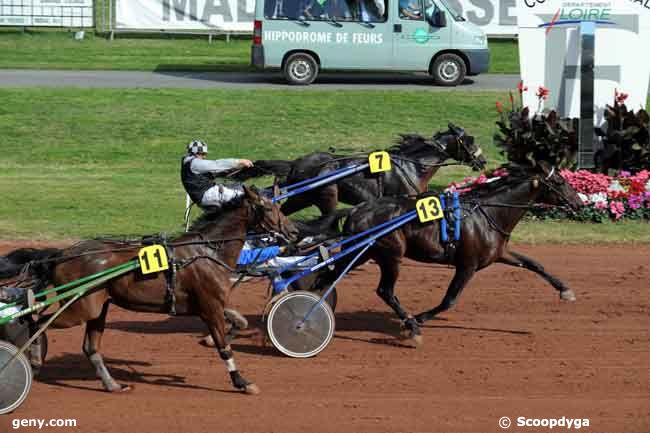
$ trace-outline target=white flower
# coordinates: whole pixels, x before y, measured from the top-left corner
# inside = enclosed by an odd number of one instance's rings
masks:
[[[613,180],[608,187],[608,191],[619,192],[625,192],[625,188],[622,186],[618,180]]]
[[[581,199],[584,204],[588,204],[590,203],[590,199],[587,195],[582,193],[578,193],[579,198]]]
[[[650,179],[649,179],[646,184],[645,186],[645,190],[649,192],[650,192]]]
[[[588,201],[594,204],[601,202],[607,204],[607,194],[603,192],[599,192],[599,193],[590,194]]]

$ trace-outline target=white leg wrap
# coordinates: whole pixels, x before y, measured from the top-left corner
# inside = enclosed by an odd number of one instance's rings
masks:
[[[236,365],[234,359],[235,358],[231,358],[226,361],[225,360],[226,366],[229,372],[237,371]]]

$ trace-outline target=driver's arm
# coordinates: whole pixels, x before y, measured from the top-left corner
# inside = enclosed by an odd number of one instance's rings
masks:
[[[233,158],[214,160],[203,160],[197,158],[192,161],[191,170],[196,174],[209,173],[213,173],[217,174],[240,168],[244,168],[246,165],[242,159],[233,159]]]

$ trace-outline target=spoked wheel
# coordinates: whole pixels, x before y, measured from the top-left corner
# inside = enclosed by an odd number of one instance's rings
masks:
[[[324,302],[318,305],[320,297],[312,292],[300,291],[289,292],[277,300],[272,307],[267,318],[267,332],[274,346],[281,352],[290,357],[301,358],[312,357],[324,350],[333,337],[335,326],[334,314],[328,304]],[[305,321],[305,316],[313,309],[313,310]]]
[[[29,394],[32,383],[32,370],[28,360],[22,353],[11,361],[18,350],[14,345],[4,341],[0,341],[0,384],[0,414],[10,413],[19,407],[25,400]]]
[[[289,291],[307,291],[312,292],[316,294],[321,297],[327,289],[327,287],[321,289],[321,288],[316,287],[316,282],[317,274],[312,274],[304,277],[298,280],[293,282],[289,287]],[[336,286],[326,298],[326,301],[334,312],[336,309],[338,299]]]

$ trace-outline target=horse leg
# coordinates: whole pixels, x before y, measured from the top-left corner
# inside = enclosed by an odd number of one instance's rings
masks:
[[[456,304],[459,296],[464,288],[476,272],[475,268],[457,267],[453,278],[441,303],[436,307],[428,311],[416,315],[415,318],[419,324],[423,324],[425,322],[434,318],[438,314],[447,310]]]
[[[244,330],[248,328],[248,320],[240,313],[233,309],[225,309],[224,312],[226,322],[230,324],[230,328],[226,334],[226,343],[229,344],[237,335],[239,331]],[[209,334],[199,340],[199,343],[208,347],[215,347],[214,340],[211,334]]]
[[[319,209],[322,215],[329,215],[335,212],[338,202],[338,188],[336,184],[328,186],[322,189],[318,195],[316,205]]]
[[[198,291],[199,305],[201,305],[201,318],[207,325],[220,357],[225,364],[230,376],[233,385],[236,389],[245,391],[248,394],[257,394],[261,391],[255,384],[248,381],[238,372],[231,347],[226,341],[225,322],[225,313],[224,308],[225,300],[217,298],[214,293],[210,292],[206,293],[202,291]]]
[[[399,274],[399,261],[395,261],[377,262],[381,270],[381,276],[379,284],[377,288],[377,294],[387,305],[391,307],[402,321],[403,325],[409,332],[409,337],[419,346],[422,342],[421,331],[418,324],[413,316],[409,315],[402,307],[398,299],[394,294],[394,287]]]
[[[314,204],[305,197],[309,194],[300,194],[302,195],[295,196],[288,198],[286,202],[281,206],[281,212],[285,215],[290,215]]]
[[[101,314],[97,318],[87,321],[85,335],[83,345],[83,351],[91,363],[95,368],[97,375],[101,380],[105,390],[111,392],[122,392],[131,390],[130,386],[121,385],[116,382],[110,374],[103,360],[102,356],[99,352],[101,345],[101,341],[105,326],[106,318],[110,301],[106,301],[102,308]]]
[[[559,293],[562,300],[571,301],[575,301],[576,299],[575,293],[558,278],[545,271],[544,267],[539,263],[528,257],[522,254],[511,251],[506,252],[516,260],[505,257],[500,257],[496,262],[508,265],[527,269],[539,275],[556,289]]]

